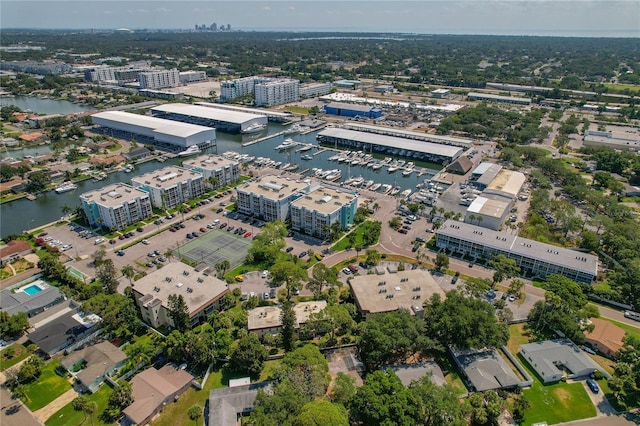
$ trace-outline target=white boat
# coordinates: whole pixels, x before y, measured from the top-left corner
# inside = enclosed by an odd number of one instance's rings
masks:
[[[404,198],[408,197],[411,193],[412,192],[411,189],[409,189],[402,191],[400,194],[400,196]]]
[[[73,182],[67,181],[66,181],[62,183],[62,184],[55,188],[55,192],[58,193],[63,193],[71,191],[77,189],[77,184],[76,186]]]
[[[330,161],[335,161],[339,160],[340,156],[340,154],[336,154],[336,155],[331,156],[327,159]]]
[[[369,180],[365,182],[362,186],[363,189],[367,189],[374,184],[374,182],[373,180]]]
[[[130,173],[134,171],[134,166],[131,164],[124,166],[123,171],[126,173]]]
[[[335,181],[340,179],[341,177],[341,171],[339,170],[332,170],[329,174],[325,176],[325,179],[329,181]]]
[[[291,164],[289,163],[287,163],[282,165],[278,168],[282,170],[283,170],[288,168]]]
[[[372,164],[371,167],[374,170],[378,170],[383,167],[383,164],[380,162],[376,162]]]
[[[402,172],[403,176],[407,176],[411,175],[414,171],[414,169],[412,168],[408,168],[410,169],[406,169]]]
[[[392,186],[388,184],[383,184],[382,187],[382,192],[386,194],[387,193],[392,189]]]
[[[100,172],[92,177],[94,181],[99,181],[103,180],[107,178],[107,174],[104,172]]]
[[[383,185],[379,183],[375,183],[368,189],[372,191],[376,191]]]
[[[240,132],[244,134],[249,134],[261,132],[267,128],[266,124],[256,124],[258,123],[251,125]]]
[[[303,145],[302,147],[296,150],[296,152],[303,152],[311,150],[313,147],[313,145]]]
[[[356,165],[360,164],[360,160],[359,159],[355,159],[351,161],[351,165]]]
[[[313,156],[309,154],[306,154],[301,156],[301,159],[306,160],[312,160],[313,158]]]
[[[283,143],[275,147],[276,150],[284,150],[289,149],[297,145],[297,142],[290,138],[286,138],[283,142]]]
[[[390,192],[390,195],[394,196],[398,194],[399,193],[401,188],[398,186],[394,187]]]
[[[193,155],[198,154],[201,152],[200,148],[196,145],[190,145],[186,150],[181,152],[176,155],[179,157],[189,156]]]

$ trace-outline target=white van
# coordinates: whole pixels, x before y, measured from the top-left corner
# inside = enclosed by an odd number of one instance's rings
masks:
[[[105,240],[104,238],[99,238],[94,241],[94,245],[97,245],[102,243],[106,241]]]
[[[215,226],[219,224],[218,223],[221,221],[219,219],[215,219],[212,224],[213,225]]]

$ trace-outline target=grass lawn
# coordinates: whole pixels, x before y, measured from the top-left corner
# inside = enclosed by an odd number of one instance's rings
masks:
[[[27,358],[31,353],[26,347],[21,344],[16,343],[0,351],[0,371],[3,371],[10,367]],[[14,350],[14,355],[10,358],[6,358],[5,355],[10,350]]]
[[[553,424],[597,416],[596,409],[590,399],[589,396],[581,383],[568,383],[560,382],[555,384],[543,386],[536,378],[532,387],[522,392],[531,403],[531,409],[526,413],[523,425],[530,425],[537,422],[545,421],[549,424]]]
[[[45,406],[67,391],[71,389],[71,385],[68,380],[58,375],[55,371],[56,367],[60,365],[58,361],[54,360],[43,367],[42,372],[37,381],[26,386],[25,391],[27,401],[25,403],[28,408],[35,411]]]
[[[349,233],[341,239],[333,246],[332,245],[331,250],[336,251],[343,251],[347,249],[352,247],[347,237],[348,237]],[[356,229],[351,231],[351,233],[355,233],[355,237],[356,235],[354,246],[358,245],[362,245],[362,241],[363,241],[362,237],[364,230],[364,223],[359,225]]]
[[[604,83],[605,87],[616,90],[622,90],[627,89],[631,91],[632,92],[640,92],[640,86],[631,84],[611,83]]]
[[[519,352],[521,344],[526,344],[531,342],[531,338],[528,332],[524,328],[526,324],[514,324],[509,326],[509,333],[510,337],[507,344],[507,348],[511,354],[515,355]]]
[[[155,426],[190,426],[195,423],[188,417],[187,412],[190,407],[195,404],[204,407],[208,399],[210,390],[227,386],[229,379],[246,377],[246,374],[231,372],[222,367],[220,370],[213,371],[210,375],[205,386],[202,390],[196,390],[193,386],[182,394],[177,402],[167,406],[156,421],[150,423]],[[279,359],[274,361],[267,361],[258,381],[265,381],[273,370],[281,363]]]
[[[79,425],[83,422],[84,416],[81,412],[75,411],[71,402],[51,416],[45,423],[46,426],[54,426]],[[113,423],[105,423],[100,420],[100,414],[104,411],[107,406],[108,400],[112,392],[111,387],[105,383],[100,387],[98,391],[93,394],[88,394],[86,395],[89,401],[95,402],[97,405],[97,409],[93,416],[93,425],[107,425]],[[91,424],[90,418],[87,418],[84,424]]]

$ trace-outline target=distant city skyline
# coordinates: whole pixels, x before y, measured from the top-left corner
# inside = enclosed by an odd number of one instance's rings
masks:
[[[20,0],[2,0],[1,28],[64,29],[174,29],[193,30],[196,25],[231,25],[233,30],[253,31],[378,32],[431,34],[461,34],[598,37],[640,37],[640,2],[636,0],[498,0],[465,1],[449,0],[399,1],[353,0],[344,2],[332,0],[320,1],[313,0],[283,1],[276,0],[196,1],[140,1]]]

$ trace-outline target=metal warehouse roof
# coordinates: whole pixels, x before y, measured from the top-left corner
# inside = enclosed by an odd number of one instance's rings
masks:
[[[333,102],[325,106],[325,108],[331,108],[348,110],[362,112],[369,112],[373,110],[378,110],[380,109],[373,106],[367,105],[352,104],[337,102]]]
[[[164,134],[182,137],[186,137],[209,131],[213,131],[213,128],[204,126],[185,123],[164,119],[119,111],[106,111],[91,115],[94,118],[145,128],[149,130]]]
[[[240,125],[253,120],[265,120],[265,115],[260,115],[207,107],[198,105],[180,104],[175,103],[173,104],[168,104],[160,105],[151,109],[152,111],[160,111],[166,113],[180,114],[217,121],[238,124]]]
[[[210,108],[220,109],[241,112],[263,116],[265,115],[275,117],[288,118],[292,118],[292,113],[288,112],[280,112],[266,109],[250,108],[242,107],[235,105],[230,105],[213,103],[205,102],[196,102],[195,105],[204,106]]]
[[[449,220],[436,232],[440,235],[456,238],[513,254],[561,266],[596,276],[597,272],[598,258],[593,255],[520,237],[458,221]]]
[[[452,158],[456,158],[464,151],[460,147],[413,140],[403,138],[356,131],[338,128],[327,128],[319,133],[318,136],[327,136],[332,137],[390,147],[403,149],[417,152],[443,156]]]
[[[411,139],[423,140],[438,143],[463,146],[467,148],[471,147],[474,144],[472,140],[453,137],[449,136],[432,134],[428,133],[409,131],[398,129],[374,126],[363,124],[349,123],[345,126],[353,130],[357,130],[361,129],[368,132],[375,133],[383,133]]]

